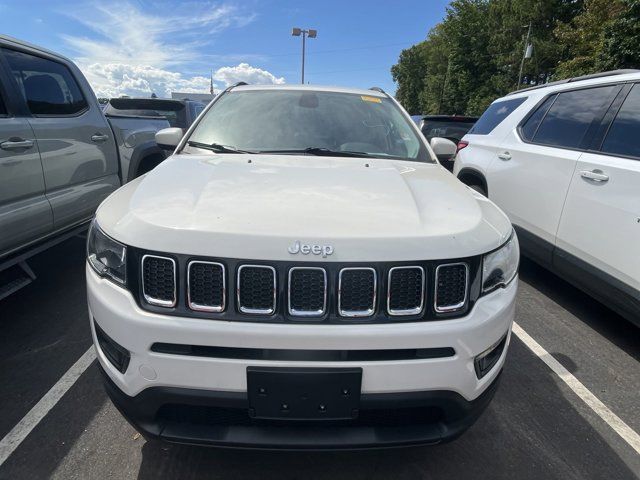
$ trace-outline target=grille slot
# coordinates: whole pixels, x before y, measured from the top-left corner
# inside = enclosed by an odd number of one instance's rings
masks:
[[[388,286],[387,305],[388,313],[393,316],[408,315],[413,315],[421,313],[424,307],[425,287],[425,273],[423,268],[418,266],[406,266],[390,268],[388,276]]]
[[[142,259],[142,286],[144,298],[148,304],[166,307],[173,307],[176,303],[176,266],[175,262],[172,258],[152,255],[144,255]]]
[[[258,265],[242,265],[238,268],[237,289],[238,307],[242,313],[269,315],[275,313],[276,303],[276,273],[274,268],[270,266]]]
[[[326,312],[327,292],[327,277],[326,272],[323,268],[315,267],[294,267],[289,270],[288,283],[289,314],[296,316],[321,316]]]
[[[347,317],[365,317],[373,315],[375,310],[377,287],[377,278],[376,271],[372,268],[343,268],[339,274],[338,310],[340,315]]]
[[[196,311],[213,312],[220,312],[225,309],[226,297],[226,291],[225,268],[221,263],[204,261],[190,261],[187,268],[188,296],[188,304],[189,308]]]
[[[435,278],[435,296],[434,307],[437,312],[441,313],[452,312],[463,308],[467,300],[468,272],[468,265],[465,263],[440,264],[436,269]]]

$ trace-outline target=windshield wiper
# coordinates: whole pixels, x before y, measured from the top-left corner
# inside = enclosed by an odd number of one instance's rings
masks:
[[[321,156],[351,157],[368,157],[375,156],[366,152],[334,150],[322,147],[309,147],[302,149],[274,150],[262,150],[256,153],[275,154],[294,154],[298,153]]]
[[[252,154],[257,152],[255,152],[238,149],[234,147],[215,143],[208,144],[200,142],[192,141],[187,141],[188,145],[198,148],[207,149],[213,151],[217,153],[225,153],[248,154]]]

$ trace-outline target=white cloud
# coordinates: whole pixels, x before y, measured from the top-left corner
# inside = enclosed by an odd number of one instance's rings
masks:
[[[286,80],[282,77],[277,77],[268,71],[252,66],[246,63],[240,63],[239,65],[232,67],[224,67],[220,68],[214,73],[213,78],[216,80],[224,82],[225,86],[228,86],[240,81],[246,82],[250,84],[284,84]]]
[[[122,95],[149,97],[153,93],[160,97],[170,97],[172,91],[177,91],[191,93],[208,93],[210,88],[210,79],[202,76],[184,77],[179,73],[150,66],[146,66],[111,63],[106,64],[94,63],[82,69],[98,97],[116,97]]]
[[[98,62],[152,65],[160,67],[194,61],[202,57],[198,49],[211,42],[212,36],[228,28],[245,26],[255,18],[254,14],[241,11],[238,7],[208,2],[185,4],[179,11],[189,11],[188,15],[178,14],[168,5],[159,5],[150,9],[156,13],[149,13],[126,1],[117,2],[91,3],[84,8],[76,9],[69,15],[94,33],[91,37],[70,35],[62,35],[63,40],[77,53],[78,61],[88,63]]]
[[[207,53],[216,36],[225,30],[244,27],[255,19],[256,15],[231,4],[204,2],[190,2],[177,9],[166,4],[158,4],[143,10],[129,1],[93,3],[69,15],[90,31],[90,35],[63,35],[63,40],[74,53],[73,57],[85,74],[98,96],[118,96],[122,94],[133,96],[150,96],[152,92],[161,97],[170,96],[171,91],[209,93],[211,79],[201,75],[188,76],[177,72],[183,70],[208,72],[213,61],[219,65],[221,61],[239,61],[239,55],[216,55]],[[214,71],[214,80],[227,85],[240,81],[251,83],[284,83],[284,79],[244,62],[236,66],[222,67]],[[214,83],[214,92],[219,86]]]

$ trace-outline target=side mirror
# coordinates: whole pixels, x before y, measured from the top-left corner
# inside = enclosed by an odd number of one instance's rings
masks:
[[[174,128],[167,128],[160,130],[155,134],[155,138],[156,142],[161,149],[173,151],[177,146],[180,142],[182,138],[184,133],[182,129],[173,127]]]
[[[446,160],[444,161],[450,160],[455,156],[457,149],[456,144],[450,140],[440,137],[433,137],[430,141],[430,146],[440,161]]]

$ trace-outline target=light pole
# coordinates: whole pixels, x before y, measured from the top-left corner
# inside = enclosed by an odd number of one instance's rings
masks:
[[[302,29],[295,27],[292,30],[292,36],[302,36],[302,68],[301,83],[304,84],[305,55],[305,49],[306,37],[313,38],[317,38],[317,30],[313,29]]]
[[[528,25],[528,30],[526,36],[523,54],[521,61],[519,72],[518,81],[516,86],[516,90],[520,89],[525,58],[531,58],[532,54],[532,47],[529,43],[531,33],[532,25],[532,21]]]

